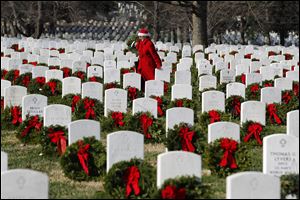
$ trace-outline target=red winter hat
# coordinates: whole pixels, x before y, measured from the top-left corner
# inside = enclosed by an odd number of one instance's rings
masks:
[[[150,36],[150,34],[147,29],[143,28],[139,30],[138,36]]]

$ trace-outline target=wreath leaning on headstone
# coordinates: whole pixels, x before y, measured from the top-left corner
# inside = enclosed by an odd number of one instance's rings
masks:
[[[62,82],[60,80],[56,79],[52,79],[47,82],[46,82],[42,88],[42,94],[48,97],[51,96],[58,96],[62,94]]]
[[[244,144],[255,145],[253,146],[262,145],[263,137],[265,137],[267,134],[264,130],[265,127],[261,124],[258,122],[250,121],[246,121],[246,122],[242,124],[241,131],[241,138]]]
[[[34,115],[36,116],[26,116],[26,118],[21,124],[17,130],[16,133],[17,138],[19,138],[21,142],[26,143],[38,143],[39,137],[39,133],[40,135],[43,125],[43,118],[38,115]]]
[[[12,106],[10,107],[6,107],[2,113],[1,114],[1,129],[4,130],[9,130],[16,129],[22,122],[22,108],[19,106]]]
[[[20,77],[19,75],[15,82],[16,85],[25,86],[23,87],[28,87],[29,84],[32,78],[32,73],[28,72],[28,73],[21,74]]]
[[[28,85],[27,89],[30,94],[42,94],[42,89],[45,84],[45,79],[46,81],[45,77],[37,77],[33,79],[32,78],[29,84]]]
[[[101,176],[105,174],[106,170],[106,153],[105,148],[100,141],[96,140],[94,136],[81,139],[67,147],[65,152],[60,159],[60,163],[62,168],[65,175],[71,179],[79,181],[87,181],[97,179]]]
[[[210,194],[210,186],[206,184],[203,184],[197,177],[193,176],[182,176],[177,178],[171,179],[167,179],[159,190],[158,189],[152,197],[152,198],[157,199],[200,199],[198,198],[205,199],[210,199],[211,195]]]
[[[234,95],[232,96],[231,96],[225,100],[225,107],[226,113],[230,113],[232,118],[237,119],[241,118],[240,117],[241,109],[241,103],[244,102],[244,98],[242,96]]]
[[[85,119],[89,119],[96,120],[98,117],[103,115],[104,114],[103,105],[99,100],[93,98],[87,97],[86,97],[82,99],[75,103],[75,102],[72,103],[76,104],[75,109],[73,114],[74,116],[74,120]],[[75,100],[76,102],[76,99]]]
[[[155,192],[156,188],[155,173],[156,175],[155,169],[149,164],[142,160],[133,158],[129,161],[122,161],[117,163],[112,166],[106,176],[104,181],[104,185],[105,191],[111,195],[111,197],[120,199],[127,198],[149,198]]]

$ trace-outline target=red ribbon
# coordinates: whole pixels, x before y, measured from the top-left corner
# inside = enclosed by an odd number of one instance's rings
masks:
[[[220,121],[220,115],[217,111],[213,110],[212,110],[208,112],[210,119],[210,124],[216,122]]]
[[[288,104],[290,101],[292,97],[291,96],[287,90],[283,95],[282,97],[282,101],[283,100],[285,104]]]
[[[278,115],[277,116],[277,112],[276,105],[274,104],[270,104],[267,106],[267,110],[269,114],[269,118],[272,124],[273,122],[273,118],[274,118],[277,124],[281,124],[281,121]]]
[[[65,53],[65,49],[58,49],[59,53],[62,54],[60,53]]]
[[[107,89],[116,88],[116,84],[113,82],[111,83],[107,83],[105,87],[105,89]]]
[[[246,82],[246,75],[243,73],[241,76],[241,81],[244,85]]]
[[[28,87],[28,85],[30,82],[30,76],[26,75],[25,75],[22,81],[22,84],[26,87]]]
[[[126,183],[126,197],[129,197],[132,191],[134,191],[135,196],[139,195],[141,191],[139,187],[140,172],[138,168],[135,166],[131,166],[127,168],[125,173],[124,176],[124,180]]]
[[[22,62],[22,64],[28,64],[28,60],[27,59],[23,59]]]
[[[253,123],[249,125],[247,130],[247,134],[244,138],[244,142],[248,142],[248,141],[252,136],[253,134],[255,138],[260,145],[262,145],[262,140],[261,142],[260,134],[263,129],[261,125],[258,123]]]
[[[291,60],[293,57],[293,55],[286,53],[288,54],[284,54],[285,58],[285,60]]]
[[[128,90],[129,99],[132,100],[136,99],[137,97],[137,88],[133,87],[129,87]]]
[[[183,100],[179,99],[180,100],[176,100],[176,107],[183,107]]]
[[[72,108],[72,112],[76,111],[75,110],[75,107],[76,105],[80,100],[81,99],[79,95],[75,95],[74,97],[73,95],[71,107]]]
[[[2,75],[1,79],[4,79],[5,75],[9,72],[6,70],[1,70],[1,77]]]
[[[247,54],[243,56],[245,57],[243,58],[247,59],[251,59],[252,54]]]
[[[122,69],[121,72],[121,74],[125,74],[130,73],[130,70],[128,69]]]
[[[235,116],[239,116],[240,114],[241,104],[238,98],[234,98],[233,103],[234,110],[234,114]]]
[[[35,66],[39,63],[37,61],[33,62],[30,62],[28,63]]]
[[[36,83],[41,84],[39,85],[44,85],[45,83],[45,77],[37,77],[36,79]]]
[[[259,89],[259,85],[257,84],[255,84],[251,86],[250,91],[253,93],[258,91]]]
[[[185,188],[181,188],[177,190],[176,186],[173,186],[169,185],[167,186],[161,191],[161,195],[162,199],[185,199],[186,197],[186,193]]]
[[[157,100],[157,110],[159,118],[161,115],[162,117],[164,113],[163,112],[162,107],[161,109],[162,103],[162,99],[158,96],[154,98]]]
[[[269,51],[268,54],[268,56],[272,56],[277,55],[274,51]]]
[[[20,71],[18,70],[14,70],[14,76],[13,81],[14,81],[19,77]]]
[[[64,67],[60,69],[63,71],[63,77],[65,78],[70,76],[70,72],[71,72],[70,68],[66,67]]]
[[[13,106],[11,109],[12,123],[13,125],[17,125],[18,123],[22,123],[21,110],[19,106]]]
[[[88,63],[86,64],[86,68],[90,67],[91,65],[92,64]]]
[[[4,108],[4,98],[1,98],[1,113]]]
[[[86,99],[88,98],[84,99],[84,108],[86,111],[86,112],[85,118],[87,119],[91,119],[89,118],[95,119],[95,115],[96,117],[94,109],[95,104],[94,100],[90,99]]]
[[[271,83],[266,83],[265,82],[264,87],[273,87],[273,84]]]
[[[83,142],[81,141],[79,142],[78,143],[79,149],[77,153],[77,156],[82,167],[82,168],[87,175],[89,175],[88,163],[88,159],[89,155],[88,151],[90,147],[90,144],[87,144],[83,146]]]
[[[189,131],[189,128],[185,127],[182,127],[179,132],[180,132],[179,135],[181,137],[181,141],[182,149],[183,151],[194,152],[195,150],[195,148],[192,143],[192,140],[195,133],[194,131]]]
[[[41,129],[42,125],[41,121],[40,123],[39,121],[39,117],[37,116],[33,116],[29,122],[27,126],[21,134],[21,137],[25,137],[32,128],[35,128],[37,131]]]
[[[57,84],[55,81],[50,81],[48,82],[47,83],[47,84],[50,88],[53,95],[55,94],[55,92]]]
[[[222,138],[220,144],[221,148],[225,151],[221,160],[219,164],[222,167],[226,167],[228,164],[231,169],[236,169],[238,167],[236,163],[236,161],[233,155],[234,153],[237,149],[237,142],[234,140],[233,140],[226,138]]]
[[[77,71],[75,75],[82,80],[84,79],[84,72],[80,71]]]
[[[145,136],[147,139],[153,138],[152,137],[150,133],[148,133],[148,129],[151,125],[152,127],[153,122],[152,118],[148,117],[146,114],[142,114],[140,117],[140,123],[142,124],[142,128]]]
[[[168,91],[168,87],[169,87],[167,82],[164,82],[164,93],[167,93]]]
[[[57,145],[57,149],[59,154],[62,155],[66,150],[66,142],[67,144],[65,134],[63,131],[59,130],[55,132],[51,132],[53,131],[51,129],[50,132],[48,135],[49,139],[50,137],[51,142]]]
[[[97,77],[95,76],[92,77],[91,78],[90,76],[89,81],[93,82],[97,82]]]
[[[123,121],[124,115],[123,117],[123,113],[119,112],[113,112],[112,114],[112,118],[114,121],[115,126],[118,127],[122,126],[122,128],[125,124]]]
[[[294,95],[298,97],[299,95],[299,83],[294,83],[293,85],[293,89]]]

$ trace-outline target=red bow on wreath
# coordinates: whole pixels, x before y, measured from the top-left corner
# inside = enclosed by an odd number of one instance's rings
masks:
[[[65,78],[70,76],[70,74],[71,70],[67,67],[64,67],[60,69],[63,71],[63,77]]]
[[[210,119],[210,124],[216,122],[220,121],[220,115],[217,111],[213,110],[212,110],[208,112]]]
[[[266,83],[265,82],[264,87],[273,87],[273,84],[271,83]]]
[[[115,126],[118,127],[122,127],[126,124],[123,122],[123,119],[124,117],[122,112],[113,112],[111,116],[112,116],[112,118],[114,121]]]
[[[62,155],[66,150],[66,142],[67,144],[65,134],[63,131],[59,130],[55,132],[52,131],[52,129],[48,131],[51,133],[48,134],[48,138],[49,137],[51,142],[57,145],[57,149],[59,154]]]
[[[131,166],[127,168],[125,173],[124,176],[124,180],[126,183],[126,197],[129,197],[132,191],[134,191],[134,193],[136,196],[139,195],[141,190],[140,191],[139,185],[140,173],[139,169],[135,166]]]
[[[237,142],[234,140],[229,139],[227,138],[223,138],[222,140],[221,138],[220,146],[224,151],[224,153],[222,158],[219,164],[222,167],[226,167],[228,164],[231,169],[236,169],[237,167],[236,161],[233,155],[234,153],[237,149]]]
[[[92,118],[93,120],[95,117],[95,113],[94,108],[95,104],[94,100],[90,99],[84,99],[84,108],[86,111],[86,113],[85,118],[88,119]]]
[[[157,108],[158,116],[163,116],[164,113],[163,112],[162,107],[161,109],[162,103],[162,99],[158,96],[154,98],[157,100]]]
[[[294,85],[293,83],[293,91],[295,96],[298,97],[299,95],[299,83],[295,83]]]
[[[113,82],[109,83],[107,83],[105,87],[105,89],[107,89],[116,88],[116,84]]]
[[[261,142],[260,134],[263,129],[261,125],[258,123],[253,123],[249,125],[247,131],[246,136],[244,138],[244,142],[248,142],[248,141],[252,136],[253,134],[255,138],[260,145],[262,145],[262,140]]]
[[[45,83],[45,77],[37,77],[36,79],[36,83],[41,84],[39,85],[44,85]]]
[[[179,135],[181,138],[181,143],[182,149],[183,151],[194,152],[195,150],[195,148],[192,143],[192,140],[195,133],[194,131],[189,131],[189,128],[187,127],[182,127],[179,132],[180,132]]]
[[[259,88],[259,85],[257,84],[255,84],[251,86],[250,91],[253,93],[258,92]]]
[[[55,93],[55,92],[57,84],[55,81],[51,81],[47,82],[47,84],[50,88],[53,96]]]
[[[19,77],[20,71],[18,70],[14,70],[14,74],[13,81],[14,81]]]
[[[36,61],[34,62],[29,62],[29,64],[36,66],[38,62]]]
[[[168,92],[168,88],[169,86],[167,82],[164,82],[164,93],[167,93]]]
[[[132,100],[136,99],[137,97],[137,88],[133,87],[129,87],[128,90],[129,99]]]
[[[89,81],[93,82],[97,82],[97,77],[95,76],[92,77],[91,78],[90,76]]]
[[[185,188],[181,188],[177,190],[176,186],[173,186],[169,185],[167,186],[161,191],[161,195],[162,199],[185,199],[186,197],[186,193]]]
[[[182,99],[178,99],[177,101],[176,99],[176,107],[183,107],[183,100]]]
[[[4,79],[5,75],[9,72],[6,70],[1,70],[1,77],[2,75],[1,79]]]
[[[238,98],[234,98],[233,103],[234,111],[234,115],[239,116],[240,114],[241,104]]]
[[[246,81],[246,75],[243,73],[241,76],[241,81],[244,85]]]
[[[28,85],[30,81],[30,76],[26,75],[25,75],[22,81],[22,84],[26,87],[28,87]]]
[[[80,71],[77,71],[75,75],[82,80],[84,79],[84,74],[85,76],[84,72]]]
[[[18,123],[22,123],[21,110],[19,106],[13,106],[11,109],[12,123],[13,125],[17,125]]]
[[[83,146],[83,142],[81,141],[78,142],[79,149],[77,153],[77,156],[82,167],[82,168],[87,175],[89,175],[88,164],[88,159],[89,155],[88,151],[90,147],[90,144],[87,144]]]
[[[22,62],[22,64],[28,64],[28,60],[27,59],[23,59]]]
[[[287,90],[283,95],[282,97],[282,101],[283,100],[285,104],[288,104],[290,101],[292,97],[291,96]]]
[[[42,124],[43,123],[39,122],[39,117],[37,116],[33,116],[29,122],[27,126],[21,134],[21,137],[25,137],[28,133],[31,130],[29,129],[35,128],[36,130],[40,130],[42,126]]]
[[[122,69],[121,73],[124,75],[125,74],[130,73],[130,70],[128,69]]]
[[[152,138],[151,134],[149,132],[148,134],[148,129],[151,125],[152,127],[153,122],[152,118],[148,117],[146,114],[142,114],[140,117],[140,122],[142,126],[143,131],[146,138],[148,139]]]
[[[281,124],[281,121],[278,115],[277,116],[277,112],[276,105],[274,104],[269,104],[267,107],[267,111],[269,114],[269,118],[271,122],[272,124],[273,122],[273,120],[274,118],[277,124]]]
[[[76,105],[80,100],[81,99],[79,95],[75,95],[74,97],[73,95],[71,107],[72,108],[72,112],[76,111],[75,110],[75,107]]]

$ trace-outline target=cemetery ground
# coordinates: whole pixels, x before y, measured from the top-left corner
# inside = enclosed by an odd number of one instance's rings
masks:
[[[9,159],[8,165],[9,169],[25,168],[39,171],[48,174],[50,179],[49,190],[49,198],[57,199],[58,198],[78,199],[109,198],[111,197],[105,193],[103,185],[104,181],[100,179],[97,181],[82,181],[82,182],[71,180],[64,175],[59,162],[59,157],[51,157],[40,154],[42,150],[40,144],[30,145],[32,144],[23,145],[16,137],[13,131],[5,130],[1,130],[1,144],[2,150],[9,154]],[[202,165],[203,169],[202,183],[206,184],[210,186],[210,192],[212,199],[224,199],[226,196],[226,178],[220,178],[216,175],[211,174],[204,159],[202,159],[203,161]],[[149,163],[156,168],[157,156],[158,155],[165,152],[165,146],[162,144],[145,144],[145,161]],[[250,166],[253,166],[253,171],[262,171],[262,147],[252,149],[251,157],[252,161]],[[287,126],[268,126],[267,128],[269,133],[278,133],[285,132]],[[101,142],[106,146],[106,140],[104,136],[108,133],[102,133]]]

